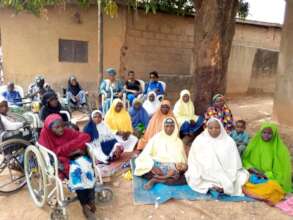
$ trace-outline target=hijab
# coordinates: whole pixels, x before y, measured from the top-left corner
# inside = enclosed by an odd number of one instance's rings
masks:
[[[190,92],[187,90],[182,90],[180,94],[180,98],[179,99],[176,103],[174,107],[174,114],[180,126],[186,121],[195,120],[196,120],[194,105],[189,97],[189,100],[186,104],[183,100],[183,96],[188,95],[190,98]]]
[[[207,129],[194,140],[191,147],[188,160],[188,169],[185,175],[189,186],[194,190],[201,193],[206,193],[214,184],[223,187],[225,194],[236,195],[242,195],[241,187],[247,180],[249,176],[247,171],[242,170],[241,180],[241,184],[237,186],[235,185],[238,181],[240,174],[239,172],[242,168],[241,160],[235,143],[232,138],[228,135],[221,122],[221,121],[216,118],[212,118],[208,120],[207,125],[213,122],[217,122],[220,126],[220,132],[219,136],[215,138],[210,135]]]
[[[114,99],[108,112],[106,113],[105,118],[105,122],[109,127],[113,133],[116,133],[117,131],[130,132],[132,133],[133,131],[131,120],[131,118],[128,112],[126,111],[124,105],[120,112],[116,112],[115,109],[118,103],[121,103],[123,106],[123,104],[122,100],[117,98],[118,99]]]
[[[162,123],[166,117],[174,117],[171,107],[171,104],[169,100],[163,100],[160,106],[164,105],[168,105],[170,109],[168,113],[166,115],[162,113],[160,107],[154,114],[149,122],[148,126],[143,137],[140,139],[137,147],[139,148],[137,149],[143,149],[149,140],[151,138],[156,134],[161,131],[162,127]]]
[[[69,170],[69,166],[70,154],[75,151],[79,149],[81,150],[85,150],[86,144],[90,139],[89,135],[85,134],[86,133],[79,132],[69,128],[64,128],[64,132],[61,136],[57,136],[51,129],[52,123],[58,120],[62,120],[61,116],[57,114],[50,114],[46,119],[44,123],[44,127],[42,128],[38,142],[42,145],[55,153],[60,161],[64,166],[64,172],[68,177]]]
[[[43,105],[40,111],[40,116],[41,120],[45,120],[46,119],[48,115],[53,114],[60,114],[60,112],[62,109],[60,102],[58,100],[58,106],[53,108],[54,107],[49,106],[49,101],[54,98],[58,99],[56,94],[54,92],[50,91],[48,92],[46,92],[42,98],[42,105]],[[66,117],[64,116],[63,120],[66,120]]]
[[[290,154],[287,147],[283,142],[281,138],[276,125],[272,123],[264,122],[259,130],[256,134],[250,141],[243,155],[243,163],[246,168],[254,168],[264,172],[269,179],[273,179],[277,181],[281,186],[285,192],[292,192],[291,173],[291,159]],[[267,142],[262,139],[262,133],[265,128],[271,128],[273,132],[273,135],[271,140]]]
[[[137,97],[134,101],[132,106],[129,111],[131,117],[132,123],[133,128],[135,128],[141,123],[143,124],[145,128],[148,126],[149,120],[149,116],[147,112],[142,105],[142,103],[143,102],[139,99]],[[141,105],[139,108],[140,109],[137,109],[134,107],[135,103],[140,103]]]
[[[160,102],[157,97],[156,93],[154,92],[149,92],[147,96],[147,99],[143,104],[144,109],[148,112],[149,116],[151,116],[157,111],[160,106],[161,103]],[[149,99],[149,97],[152,93],[153,94],[155,98],[153,102],[152,103]]]
[[[98,110],[96,110],[91,113],[91,114],[90,120],[88,122],[85,126],[83,131],[88,134],[89,134],[91,138],[91,142],[99,138],[99,135],[96,124],[94,123],[93,119],[96,114],[100,114],[102,117],[102,112]]]
[[[77,81],[76,77],[72,76],[71,76],[68,81],[68,84],[67,91],[71,93],[75,96],[82,90],[81,86],[80,86],[78,81]],[[76,80],[76,84],[74,87],[71,82],[74,80]]]
[[[161,131],[151,138],[145,148],[135,161],[136,168],[134,173],[138,176],[141,176],[149,172],[152,168],[154,164],[154,160],[162,163],[186,163],[186,153],[185,153],[182,140],[178,136],[179,129],[178,131],[178,126],[175,119],[171,117],[166,117],[161,124]],[[172,119],[176,127],[171,135],[166,134],[164,127],[166,121]]]

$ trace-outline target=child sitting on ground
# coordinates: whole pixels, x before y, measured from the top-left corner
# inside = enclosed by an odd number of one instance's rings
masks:
[[[153,186],[154,184],[159,183],[167,183],[167,182],[170,178],[174,179],[178,179],[180,176],[180,174],[182,174],[186,171],[188,167],[187,164],[183,163],[163,163],[156,161],[155,160],[153,168],[154,176],[154,177],[147,182],[144,186],[145,191],[146,190],[150,190]]]
[[[237,123],[236,124],[235,129],[231,132],[231,136],[236,143],[238,150],[240,155],[243,155],[242,154],[246,148],[247,144],[248,146],[249,138],[249,134],[245,131],[246,127],[246,122],[243,120],[239,120],[235,122]]]

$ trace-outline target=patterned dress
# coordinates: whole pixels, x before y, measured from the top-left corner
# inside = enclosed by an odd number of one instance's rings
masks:
[[[224,127],[228,134],[230,134],[234,128],[234,124],[232,112],[226,104],[222,107],[222,109],[217,108],[213,106],[209,107],[206,113],[205,114],[205,126],[209,119],[213,117],[218,119],[223,123]]]

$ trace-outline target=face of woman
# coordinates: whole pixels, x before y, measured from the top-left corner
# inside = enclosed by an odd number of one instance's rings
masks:
[[[74,86],[78,85],[77,84],[77,80],[76,79],[72,79],[71,81],[71,85]]]
[[[167,105],[161,105],[160,109],[163,115],[164,113],[164,115],[168,114],[168,113],[170,109],[171,108]]]
[[[109,80],[112,82],[114,82],[116,78],[115,75],[109,75]]]
[[[182,98],[185,103],[188,103],[190,98],[188,94],[185,94]]]
[[[273,132],[271,128],[264,128],[262,132],[262,138],[265,142],[269,142],[272,138],[273,136]]]
[[[208,131],[210,135],[214,138],[216,138],[220,135],[221,129],[220,124],[216,121],[212,121],[214,122],[210,122],[208,125]]]
[[[115,112],[119,113],[123,108],[123,104],[119,102],[115,107]]]
[[[134,108],[138,110],[139,110],[142,104],[139,102],[135,102],[134,104]]]
[[[54,97],[50,99],[48,105],[49,103],[49,107],[56,108],[58,105],[58,99],[55,97]]]
[[[150,94],[149,97],[149,101],[152,102],[155,100],[155,95],[154,94]]]
[[[173,131],[174,133],[175,128],[175,124],[165,124],[164,126],[164,130],[167,135],[172,135]]]
[[[217,98],[214,104],[216,108],[217,107],[222,108],[224,106],[225,102],[225,101],[224,97],[221,97]]]
[[[92,119],[95,124],[98,124],[102,122],[102,116],[98,113],[94,115]]]
[[[54,121],[52,124],[51,129],[53,133],[57,136],[62,136],[64,133],[64,122],[61,120],[57,120],[59,121]]]
[[[6,113],[7,115],[8,109],[8,103],[5,101],[4,101],[0,103],[0,113],[5,115]]]

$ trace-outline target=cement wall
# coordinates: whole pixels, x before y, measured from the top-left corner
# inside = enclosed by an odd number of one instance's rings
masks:
[[[0,28],[4,57],[5,81],[11,80],[26,87],[37,73],[43,73],[54,87],[58,89],[65,85],[70,73],[74,73],[80,80],[83,85],[91,91],[95,90],[97,86],[97,12],[95,8],[83,10],[73,7],[67,7],[66,11],[56,8],[49,9],[47,18],[38,18],[26,13],[22,13],[16,16],[12,16],[12,11],[7,9],[0,9]],[[154,15],[138,11],[134,13],[126,9],[120,8],[118,16],[112,19],[106,16],[104,20],[104,68],[113,67],[119,70],[120,77],[124,77],[127,70],[134,70],[139,78],[147,79],[149,71],[158,70],[163,80],[168,81],[167,94],[177,94],[179,90],[192,87],[190,73],[193,45],[193,17],[182,17],[158,13]],[[266,85],[267,79],[258,78],[258,83],[250,85],[255,56],[257,49],[274,50],[279,49],[280,28],[238,23],[233,43],[228,72],[227,93],[246,93],[251,86]],[[58,42],[59,38],[88,41],[89,48],[88,63],[71,63],[58,61]],[[76,12],[80,13],[82,24],[78,23],[73,19]],[[257,76],[262,76],[259,67]]]
[[[68,6],[66,10],[54,8],[48,10],[47,18],[39,18],[27,13],[22,13],[16,16],[13,15],[12,11],[1,9],[0,16],[0,27],[2,42],[4,62],[5,81],[14,81],[18,84],[27,87],[36,74],[40,73],[44,74],[51,85],[58,89],[64,86],[71,72],[79,78],[84,87],[91,89],[97,88],[97,53],[98,49],[97,42],[97,14],[95,9],[81,10]],[[119,69],[120,63],[120,49],[122,46],[125,28],[123,11],[122,9],[117,18],[111,19],[105,16],[105,30],[104,34],[105,52],[105,66],[112,66]],[[81,63],[59,62],[58,57],[58,41],[60,38],[74,40],[88,41],[88,63]],[[82,24],[78,24],[74,19],[74,13],[80,12]]]

